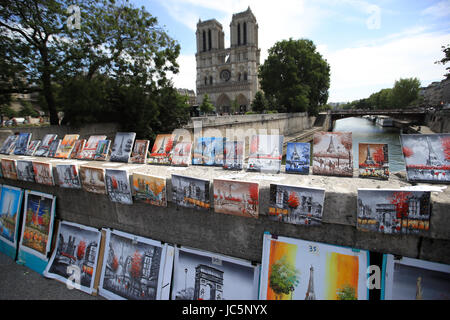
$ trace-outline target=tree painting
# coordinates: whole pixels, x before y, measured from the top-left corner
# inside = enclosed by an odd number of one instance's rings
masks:
[[[337,295],[338,300],[357,300],[355,288],[347,284],[340,288],[336,291]]]
[[[131,268],[130,272],[131,276],[135,279],[137,279],[140,277],[142,265],[142,255],[137,251],[136,250],[132,258],[131,264]]]
[[[117,271],[119,264],[118,265],[118,260],[116,255],[114,255],[113,260],[111,266],[112,270],[115,272]]]
[[[382,164],[384,161],[384,157],[383,148],[381,147],[379,148],[377,148],[373,155],[373,157],[374,161],[378,163],[378,164]]]
[[[346,134],[348,135],[342,135],[341,138],[341,143],[347,151],[348,153],[348,164],[350,169],[352,166],[352,135],[350,134]]]
[[[444,155],[446,161],[450,161],[450,137],[442,137],[441,139]]]
[[[278,260],[271,265],[271,272],[269,278],[269,285],[276,295],[276,300],[281,300],[283,294],[288,295],[293,293],[298,285],[300,281],[300,271],[296,269],[294,265],[290,264],[286,259],[286,256],[284,256]]]
[[[404,146],[402,149],[403,155],[407,158],[411,157],[414,153],[412,149],[408,147]]]
[[[292,211],[296,209],[300,204],[299,198],[296,192],[292,191],[289,193],[288,202],[288,206],[291,210],[290,214],[291,213],[292,215]]]
[[[82,260],[85,254],[86,246],[86,245],[85,241],[81,240],[78,245],[77,254],[77,258],[78,260]]]
[[[408,217],[408,210],[409,208],[408,199],[411,194],[411,192],[405,192],[401,191],[399,192],[394,192],[392,197],[389,199],[391,204],[395,204],[396,217],[397,219],[401,219],[401,223],[399,227],[398,225],[395,230],[400,231],[403,224],[403,219]]]

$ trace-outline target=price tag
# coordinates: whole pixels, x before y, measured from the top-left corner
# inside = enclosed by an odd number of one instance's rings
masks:
[[[222,264],[222,260],[216,257],[211,257],[211,260],[212,264],[221,266]]]
[[[319,254],[319,247],[315,244],[308,244],[307,247],[308,253],[314,254],[317,255]]]

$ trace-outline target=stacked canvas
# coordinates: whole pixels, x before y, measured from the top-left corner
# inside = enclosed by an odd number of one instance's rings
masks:
[[[147,159],[149,146],[149,140],[136,140],[134,146],[131,156],[130,161],[132,163],[136,163],[143,164],[147,163]]]
[[[106,161],[108,156],[110,144],[112,142],[109,140],[99,140],[97,146],[94,156],[94,160],[102,161]]]
[[[58,148],[55,154],[55,158],[59,158],[66,159],[70,158],[73,149],[75,145],[75,142],[78,140],[79,136],[78,134],[66,134],[58,147]]]
[[[58,186],[64,188],[68,188],[81,189],[81,184],[78,167],[76,164],[70,163],[66,163],[62,164],[56,164],[56,176],[55,181]]]
[[[82,187],[85,191],[100,194],[107,194],[106,190],[104,173],[104,169],[83,165],[79,169],[79,173]]]
[[[7,155],[11,154],[14,150],[16,143],[18,139],[18,135],[11,135],[7,137],[2,146],[0,149],[0,154],[7,154]]]
[[[252,135],[249,148],[248,171],[252,171],[274,173],[279,173],[281,166],[283,142],[283,135]]]
[[[94,160],[95,155],[99,141],[104,140],[107,138],[105,135],[92,135],[94,136],[90,136],[86,143],[84,147],[76,159],[93,160]]]
[[[31,182],[35,182],[35,176],[32,161],[26,160],[17,160],[16,164],[17,180]]]
[[[111,150],[111,155],[109,160],[113,162],[123,162],[128,163],[129,158],[132,150],[133,144],[137,133],[131,132],[117,132]]]
[[[31,133],[20,133],[16,142],[14,152],[15,155],[25,155],[26,152],[31,138]]]
[[[223,168],[233,170],[243,170],[244,151],[245,147],[244,146],[244,141],[226,141],[224,144],[224,157]]]
[[[54,139],[49,146],[47,157],[53,158],[55,157],[57,152],[59,148],[61,143],[61,139]]]
[[[17,180],[16,161],[17,160],[11,159],[7,159],[3,158],[2,160],[1,158],[1,164],[3,177],[6,178],[14,180]]]
[[[177,143],[172,152],[171,164],[175,166],[189,166],[192,160],[191,150],[192,146],[192,142],[181,142]]]
[[[41,144],[40,145],[37,149],[34,155],[36,156],[47,157],[49,152],[50,146],[57,138],[57,135],[55,134],[46,134],[42,140]]]
[[[33,156],[37,150],[41,143],[41,141],[39,140],[32,140],[28,146],[28,147],[25,153],[26,156]]]
[[[73,149],[71,155],[70,153],[70,158],[73,159],[78,159],[79,155],[80,157],[81,152],[84,148],[86,143],[86,139],[81,139],[75,141]]]
[[[32,163],[34,172],[35,180],[36,183],[38,183],[52,186],[53,185],[54,185],[53,175],[52,164],[50,163],[33,161]]]
[[[159,134],[156,138],[152,148],[148,162],[151,164],[164,164],[169,165],[171,162],[171,152],[174,146],[174,138],[175,138],[173,134]]]

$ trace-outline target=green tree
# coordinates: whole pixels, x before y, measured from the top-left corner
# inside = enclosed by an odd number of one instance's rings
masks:
[[[200,106],[200,111],[206,114],[210,113],[210,112],[214,111],[214,106],[210,101],[208,94],[205,94],[203,98],[203,100]]]
[[[264,113],[268,108],[268,102],[263,92],[261,91],[257,91],[251,105],[252,110],[256,112],[257,113]]]
[[[416,78],[408,78],[404,79],[401,79],[395,82],[394,86],[392,90],[392,103],[395,108],[403,108],[407,107],[416,100],[418,99],[419,95],[420,81]]]
[[[338,289],[337,292],[337,299],[340,300],[357,300],[355,288],[349,285],[344,285],[343,287]]]
[[[290,294],[294,291],[296,286],[298,286],[300,280],[299,277],[299,271],[291,264],[287,261],[285,256],[284,256],[271,265],[271,271],[269,279],[269,283],[270,287],[275,293],[277,295],[277,299],[280,299],[282,294]]]
[[[326,60],[317,52],[316,47],[312,41],[305,39],[295,40],[291,39],[277,42],[274,46],[269,49],[269,55],[265,62],[260,66],[258,75],[260,79],[261,87],[267,98],[275,102],[276,109],[280,112],[302,112],[307,111],[311,114],[317,114],[319,106],[326,103],[328,98],[328,91],[330,83],[330,67]]]
[[[445,57],[440,60],[435,62],[435,64],[440,64],[444,65],[448,63],[450,60],[450,44],[447,44],[447,46],[443,46],[441,47]],[[450,77],[450,67],[447,67],[446,70],[447,70],[447,74],[445,74],[446,79],[449,79]]]

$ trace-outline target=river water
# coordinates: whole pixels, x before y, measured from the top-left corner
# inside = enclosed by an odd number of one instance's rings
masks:
[[[339,120],[336,121],[332,132],[352,132],[354,167],[358,169],[358,157],[359,153],[358,148],[359,143],[388,143],[389,169],[392,172],[405,171],[405,162],[404,162],[400,144],[400,129],[391,127],[382,127],[364,118],[356,118],[352,117]]]

